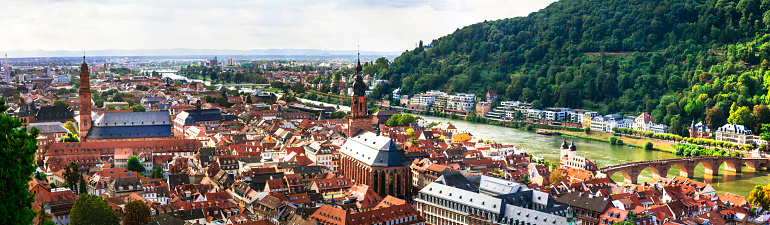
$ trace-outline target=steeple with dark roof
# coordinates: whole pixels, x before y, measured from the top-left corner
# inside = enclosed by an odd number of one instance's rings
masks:
[[[356,68],[356,72],[355,81],[353,85],[353,92],[354,90],[353,96],[363,96],[367,95],[365,93],[367,89],[366,85],[363,80],[363,78],[361,74],[362,68],[360,61],[360,52]]]
[[[353,94],[351,97],[351,113],[348,117],[348,130],[347,135],[352,136],[361,130],[372,131],[372,118],[367,109],[367,102],[366,95],[367,85],[365,84],[361,75],[362,67],[360,63],[360,52],[356,69],[355,82],[353,86]]]

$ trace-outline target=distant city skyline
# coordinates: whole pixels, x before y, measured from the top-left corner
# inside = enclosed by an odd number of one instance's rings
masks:
[[[224,3],[212,1],[163,1],[159,2],[146,0],[130,1],[106,0],[35,0],[30,2],[24,1],[9,1],[0,10],[0,20],[5,34],[0,39],[0,53],[17,50],[69,51],[161,49],[174,49],[178,48],[238,50],[265,49],[308,49],[353,50],[360,45],[362,51],[396,52],[414,48],[414,44],[422,40],[426,43],[466,26],[486,20],[494,20],[527,15],[545,7],[554,1],[457,0],[341,1],[322,2],[305,0],[293,1]]]

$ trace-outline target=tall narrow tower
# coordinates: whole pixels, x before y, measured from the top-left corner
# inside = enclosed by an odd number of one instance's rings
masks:
[[[2,68],[1,68],[3,71],[3,81],[10,84],[11,82],[11,75],[10,77],[11,68],[8,63],[7,52],[5,55],[5,61]]]
[[[348,138],[354,135],[360,130],[372,131],[372,117],[368,113],[367,106],[366,93],[367,87],[363,80],[361,73],[362,69],[360,61],[360,52],[358,62],[356,68],[356,74],[355,81],[353,85],[353,94],[351,97],[351,114],[347,117],[349,118],[348,131]]]
[[[80,115],[79,113],[80,122],[79,126],[81,143],[86,141],[85,137],[88,133],[92,124],[91,123],[91,99],[90,78],[90,74],[89,69],[84,56],[83,58],[84,60],[81,66],[80,71],[80,82],[79,99]]]

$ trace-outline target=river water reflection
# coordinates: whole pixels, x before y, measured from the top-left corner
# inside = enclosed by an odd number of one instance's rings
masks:
[[[542,157],[547,161],[558,162],[560,144],[566,138],[558,135],[550,136],[540,135],[522,130],[489,125],[476,123],[469,123],[463,120],[456,120],[445,118],[419,115],[428,122],[450,122],[460,130],[466,130],[476,137],[496,142],[513,144],[521,147],[535,156]],[[603,167],[628,162],[654,160],[676,158],[676,155],[664,152],[654,151],[647,151],[637,148],[632,149],[627,146],[619,146],[593,140],[567,138],[567,142],[574,141],[579,155],[594,161],[599,167]],[[724,170],[724,164],[720,167],[719,176],[705,175],[702,163],[695,170],[695,180],[711,183],[719,195],[726,192],[747,196],[756,184],[770,184],[770,174],[766,171],[749,171],[746,167],[742,168],[743,173],[735,173]],[[641,174],[638,181],[640,183],[652,181],[652,172],[646,168]],[[679,175],[678,169],[675,165],[668,171],[668,179]],[[624,182],[621,174],[617,173],[610,178],[617,182]]]

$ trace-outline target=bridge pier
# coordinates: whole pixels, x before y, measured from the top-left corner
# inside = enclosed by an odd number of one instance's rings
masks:
[[[725,169],[727,171],[732,171],[736,173],[741,173],[742,167],[743,162],[731,162],[733,163],[728,162],[727,164],[726,162]]]
[[[681,177],[694,178],[694,172],[695,166],[693,165],[676,164],[680,171],[680,172],[679,176]]]
[[[642,170],[646,168],[646,166],[637,165],[627,169],[623,171],[624,179],[625,182],[632,184],[637,184],[638,182],[638,178]]]
[[[627,183],[633,184],[637,184],[638,182],[638,176],[632,176],[623,180]]]
[[[769,160],[752,160],[748,161],[745,161],[746,165],[747,165],[747,169],[756,171],[763,170],[767,170],[767,166],[766,168],[767,162]]]
[[[716,162],[708,163],[704,162],[704,175],[707,174],[707,175],[718,176],[719,172],[719,168],[723,162]]]
[[[717,169],[708,168],[708,167],[704,169],[704,174],[706,174],[714,176],[718,176],[719,172],[719,171],[718,167]]]
[[[658,180],[661,178],[665,178],[667,177],[667,173],[671,167],[670,165],[662,164],[657,164],[659,165],[655,165],[648,167],[651,169],[652,173],[652,177],[654,180]]]

